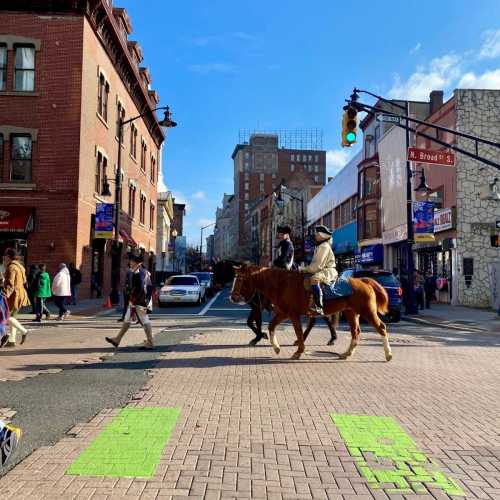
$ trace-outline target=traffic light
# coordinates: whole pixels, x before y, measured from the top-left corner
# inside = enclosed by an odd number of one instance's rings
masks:
[[[498,234],[494,235],[491,235],[491,246],[494,247],[500,247],[500,235]]]
[[[344,111],[342,125],[342,147],[349,147],[356,142],[357,132],[357,110],[352,106],[347,106]]]

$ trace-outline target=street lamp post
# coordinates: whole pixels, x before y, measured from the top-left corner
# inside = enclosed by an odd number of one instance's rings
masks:
[[[165,111],[163,120],[159,121],[159,125],[163,128],[172,128],[177,126],[176,122],[172,120],[169,106],[164,106],[152,110],[150,109],[143,113],[127,120],[123,121],[121,116],[119,116],[118,137],[118,150],[117,165],[115,179],[114,221],[114,228],[113,251],[111,277],[111,288],[110,299],[113,304],[119,304],[119,288],[121,264],[121,250],[119,240],[119,234],[121,202],[121,152],[123,140],[123,132],[124,126],[151,113],[161,110]]]
[[[200,228],[200,249],[199,253],[200,259],[200,267],[199,271],[202,271],[202,258],[203,238],[203,230],[207,228],[215,225],[216,223],[216,221],[205,226]]]
[[[176,272],[176,240],[178,233],[176,229],[174,228],[171,233],[171,235],[173,243],[173,255],[172,268],[172,272]]]

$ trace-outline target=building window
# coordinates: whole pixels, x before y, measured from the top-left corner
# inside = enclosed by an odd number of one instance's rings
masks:
[[[264,182],[260,182],[260,192],[263,193],[265,189],[264,188]]]
[[[130,217],[134,219],[135,213],[135,207],[136,191],[136,187],[130,183],[129,188],[129,197],[128,212]]]
[[[145,195],[141,193],[140,198],[140,216],[139,221],[141,224],[145,224],[145,217],[146,201],[146,197]]]
[[[259,176],[261,182],[264,181],[265,175],[266,174],[260,173]]]
[[[249,156],[249,152],[245,152],[245,158],[248,159],[250,155]]]
[[[0,45],[0,90],[5,90],[6,88],[7,74],[7,49],[6,45]]]
[[[315,155],[315,162],[318,163],[319,161],[319,155]]]
[[[130,130],[130,152],[131,156],[135,159],[137,157],[136,153],[137,141],[137,136],[138,134],[137,129],[134,124],[132,124]]]
[[[150,222],[149,226],[150,230],[154,230],[155,211],[155,207],[151,202],[150,207]]]
[[[99,77],[98,96],[98,113],[107,123],[108,111],[108,100],[110,87],[103,74],[101,73]]]
[[[244,198],[246,199],[244,200],[249,200],[249,193],[245,193]]]
[[[10,180],[13,182],[31,182],[32,176],[32,140],[31,136],[21,135],[13,135],[11,138],[11,167]]]
[[[97,157],[95,177],[95,192],[99,194],[103,193],[102,192],[102,188],[104,181],[104,175],[103,168],[104,158],[101,152],[98,152]]]
[[[312,162],[312,155],[308,155],[308,161],[311,162]]]
[[[244,178],[245,180],[249,180],[249,173],[245,173],[244,176]]]
[[[119,102],[118,101],[117,108],[116,131],[116,137],[119,138],[120,132],[120,122],[124,123],[123,122],[125,119],[125,111],[121,103]]]
[[[314,165],[314,172],[318,173],[319,171],[319,165]]]
[[[156,174],[157,176],[156,169],[156,161],[154,157],[155,156],[151,156],[151,166],[150,179],[151,183],[155,184],[156,180]]]
[[[244,185],[245,192],[246,191],[250,190],[249,189],[249,182],[245,182]]]
[[[249,208],[249,203],[245,203],[244,206],[245,210],[248,210]]]
[[[33,46],[15,47],[15,76],[14,89],[17,91],[34,91],[35,75],[35,49]]]
[[[276,179],[276,173],[273,173],[272,175],[272,179]]]
[[[141,170],[145,172],[146,170],[146,164],[147,150],[147,146],[143,138],[141,141],[141,155],[140,164]]]
[[[295,160],[295,155],[293,154],[291,154],[290,158],[291,162],[294,162]]]
[[[315,183],[319,183],[319,176],[314,176],[314,179]]]
[[[290,164],[290,172],[294,172],[295,170],[295,166],[292,162],[292,164]]]

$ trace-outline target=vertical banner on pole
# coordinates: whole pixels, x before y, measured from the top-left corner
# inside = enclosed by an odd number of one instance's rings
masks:
[[[418,201],[413,203],[413,213],[414,235],[414,242],[431,242],[435,241],[434,232],[434,203],[426,201]]]

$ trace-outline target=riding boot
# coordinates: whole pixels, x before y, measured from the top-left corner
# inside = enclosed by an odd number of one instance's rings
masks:
[[[311,286],[312,292],[313,292],[314,304],[312,305],[310,310],[316,314],[320,315],[324,315],[323,308],[323,295],[321,287],[321,285],[317,284],[315,284]]]

